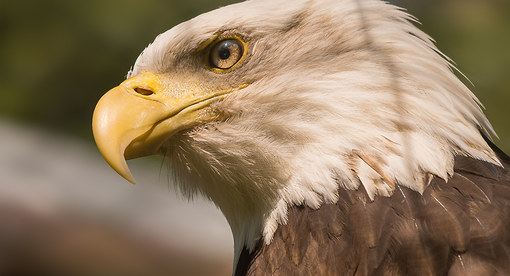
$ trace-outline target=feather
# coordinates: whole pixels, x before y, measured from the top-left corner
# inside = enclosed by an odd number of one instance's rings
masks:
[[[316,211],[302,205],[290,208],[287,225],[279,227],[271,244],[259,243],[255,252],[248,255],[246,250],[241,256],[242,265],[237,266],[238,275],[292,275],[292,271],[300,271],[300,275],[492,275],[504,275],[510,272],[509,258],[510,238],[507,233],[510,219],[509,208],[502,208],[501,204],[508,205],[510,201],[510,193],[497,193],[485,194],[482,190],[489,190],[494,183],[509,188],[510,182],[501,182],[510,172],[499,167],[497,172],[484,168],[491,165],[486,162],[462,157],[456,164],[455,173],[448,182],[435,177],[422,195],[405,187],[396,187],[399,192],[390,197],[378,197],[373,201],[368,200],[366,190],[342,191],[336,204],[325,205]],[[479,168],[466,173],[465,169],[469,162],[471,168]],[[474,176],[478,178],[475,183],[467,178]]]
[[[492,128],[481,111],[476,98],[451,70],[450,62],[442,56],[429,37],[409,22],[410,16],[400,9],[378,0],[342,1],[332,0],[294,1],[293,5],[277,4],[282,1],[259,0],[245,2],[221,8],[183,23],[160,35],[139,57],[131,74],[136,75],[144,69],[174,75],[205,79],[206,85],[217,87],[249,84],[211,106],[219,113],[228,115],[227,119],[184,131],[168,140],[162,147],[169,160],[170,168],[183,192],[189,196],[201,192],[216,203],[235,227],[237,257],[245,244],[254,247],[261,231],[267,244],[271,242],[275,229],[287,220],[287,206],[302,205],[315,209],[339,200],[339,189],[355,190],[363,187],[370,202],[379,196],[388,197],[395,193],[398,185],[423,193],[433,175],[447,181],[453,174],[454,161],[465,156],[487,161],[486,170],[495,170],[501,164],[483,136],[492,134]],[[242,37],[248,46],[248,57],[239,67],[227,74],[197,73],[202,69],[194,67],[199,59],[190,56],[215,34],[224,32]],[[482,169],[463,166],[465,171]],[[472,194],[483,196],[484,190]],[[481,136],[480,129],[487,131]]]

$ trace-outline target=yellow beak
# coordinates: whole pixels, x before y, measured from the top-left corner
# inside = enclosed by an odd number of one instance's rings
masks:
[[[214,111],[207,107],[211,102],[232,91],[233,90],[211,92],[211,91],[184,93],[165,88],[158,75],[147,72],[143,72],[125,81],[105,94],[99,101],[95,109],[93,117],[93,132],[96,143],[102,155],[114,170],[131,183],[135,182],[125,160],[139,157],[157,154],[163,143],[174,134],[189,127],[218,119],[218,115]]]

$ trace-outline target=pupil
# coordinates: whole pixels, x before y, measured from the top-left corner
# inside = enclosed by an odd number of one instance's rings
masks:
[[[225,47],[226,48],[222,48],[219,52],[219,58],[224,60],[229,58],[230,57],[230,53],[229,49]]]

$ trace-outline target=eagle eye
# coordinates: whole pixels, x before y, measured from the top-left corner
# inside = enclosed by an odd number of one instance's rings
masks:
[[[238,39],[225,39],[220,41],[213,45],[210,51],[209,56],[209,61],[211,68],[216,69],[222,70],[226,70],[231,68],[235,66],[244,57],[245,51],[245,44]]]

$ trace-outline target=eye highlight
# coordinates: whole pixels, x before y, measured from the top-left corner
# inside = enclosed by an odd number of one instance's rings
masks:
[[[211,68],[221,70],[227,70],[233,67],[244,57],[245,51],[245,44],[239,40],[231,38],[233,39],[225,39],[220,41],[213,45],[209,53],[209,63]]]

